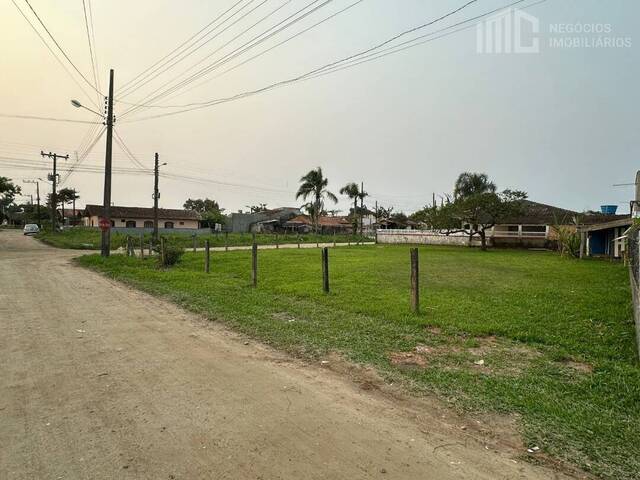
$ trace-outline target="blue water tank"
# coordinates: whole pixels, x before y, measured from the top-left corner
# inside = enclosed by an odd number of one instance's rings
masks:
[[[604,215],[605,214],[611,215],[616,214],[617,209],[617,205],[601,205],[601,211]]]

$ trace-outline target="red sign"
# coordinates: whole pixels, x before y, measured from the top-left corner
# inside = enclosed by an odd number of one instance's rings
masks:
[[[100,218],[99,221],[99,228],[104,231],[105,231],[109,230],[111,226],[111,222],[108,219],[104,218]]]

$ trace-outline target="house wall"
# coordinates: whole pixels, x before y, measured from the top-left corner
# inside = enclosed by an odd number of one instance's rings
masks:
[[[159,218],[159,228],[164,228],[165,222],[170,221],[174,223],[174,229],[198,229],[200,223],[196,220],[189,219],[177,220],[170,220]],[[126,228],[126,221],[136,221],[136,228],[143,229],[145,221],[154,221],[147,218],[143,219],[139,218],[133,218],[125,217],[124,219],[120,217],[112,217],[112,221],[114,222],[114,227],[119,228],[119,227]],[[84,226],[97,227],[99,224],[99,216],[92,216],[90,217],[84,217]]]
[[[468,235],[461,233],[446,235],[438,232],[418,230],[378,229],[376,232],[376,239],[377,243],[390,244],[417,244],[440,245],[450,245],[469,246],[469,239]],[[477,236],[472,239],[472,245],[476,246],[480,246],[480,240]],[[489,244],[491,244],[490,239],[487,239]]]

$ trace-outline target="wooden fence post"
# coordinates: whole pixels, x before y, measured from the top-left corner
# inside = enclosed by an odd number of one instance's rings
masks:
[[[228,251],[228,232],[225,232],[225,251]]]
[[[277,233],[276,232],[275,237],[276,249],[279,249],[279,238]]]
[[[126,240],[126,244],[127,256],[131,256],[132,254],[132,237],[128,235],[127,234]]]
[[[210,272],[210,244],[209,239],[205,240],[205,272],[208,273]]]
[[[333,237],[333,246],[336,247],[336,233],[334,230]]]
[[[144,259],[144,235],[142,232],[140,235],[140,255],[141,259]]]
[[[257,244],[254,242],[252,245],[252,285],[254,288],[257,287],[257,253],[258,249],[257,248]]]
[[[166,238],[162,237],[160,239],[160,255],[161,263],[164,267],[165,263],[165,239]]]
[[[194,254],[196,252],[197,242],[197,237],[195,233],[192,236],[193,246],[193,250]]]
[[[301,248],[300,241],[300,236],[298,235],[297,242],[297,246],[299,250]]]
[[[328,295],[329,292],[329,269],[328,254],[329,250],[327,246],[322,249],[322,264],[323,286],[323,292]]]
[[[154,240],[150,239],[149,244],[149,256],[152,256],[153,252],[153,241]]]
[[[411,306],[413,313],[419,313],[419,263],[418,248],[410,248],[411,268]]]

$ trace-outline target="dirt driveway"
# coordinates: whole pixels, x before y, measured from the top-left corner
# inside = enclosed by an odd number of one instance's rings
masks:
[[[315,479],[530,479],[567,478],[545,468],[533,466],[516,458],[523,449],[485,432],[489,425],[455,417],[433,401],[402,400],[377,390],[364,390],[346,376],[319,366],[307,366],[183,311],[168,303],[137,292],[69,263],[75,252],[52,249],[17,232],[0,231],[0,479],[9,479]]]

